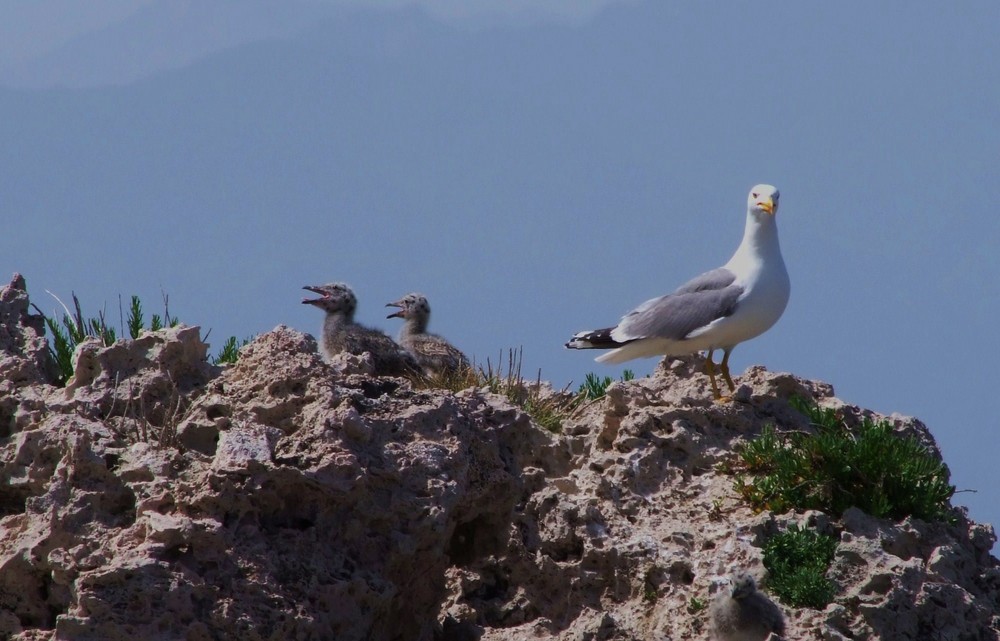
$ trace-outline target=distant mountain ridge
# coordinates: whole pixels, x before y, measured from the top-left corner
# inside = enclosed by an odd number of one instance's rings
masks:
[[[292,38],[326,21],[352,22],[366,15],[377,16],[378,20],[398,23],[418,15],[448,30],[447,23],[487,29],[496,24],[529,23],[539,20],[574,23],[589,18],[606,6],[623,0],[558,1],[498,4],[492,7],[491,2],[444,3],[408,1],[373,3],[331,0],[221,0],[210,2],[191,0],[142,3],[125,15],[101,27],[89,29],[39,54],[16,56],[12,50],[6,58],[0,55],[0,85],[15,88],[80,88],[127,84],[164,71],[181,68],[223,50],[264,40]]]
[[[222,50],[256,41],[290,36],[306,28],[332,13],[332,7],[313,2],[261,0],[223,0],[208,2],[180,0],[168,2],[154,2],[142,7],[122,20],[78,36],[51,51],[28,60],[0,66],[0,86],[27,88],[63,87],[76,88],[126,84],[159,72],[179,68]]]

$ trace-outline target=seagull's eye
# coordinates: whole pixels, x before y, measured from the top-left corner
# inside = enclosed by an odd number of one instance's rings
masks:
[[[754,192],[751,194],[752,198],[756,198],[758,197],[758,193]]]

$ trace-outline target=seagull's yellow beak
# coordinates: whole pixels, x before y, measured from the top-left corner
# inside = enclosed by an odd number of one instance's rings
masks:
[[[774,214],[774,204],[772,199],[768,198],[767,200],[757,202],[757,206],[765,211],[769,214]]]

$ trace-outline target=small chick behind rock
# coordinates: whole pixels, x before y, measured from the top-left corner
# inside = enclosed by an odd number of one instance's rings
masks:
[[[358,301],[350,287],[344,283],[330,283],[325,285],[303,287],[321,296],[316,299],[303,298],[302,303],[314,305],[326,312],[323,328],[321,346],[324,355],[328,360],[338,354],[345,352],[359,355],[363,353],[370,354],[376,375],[391,376],[414,374],[420,372],[420,367],[412,356],[381,331],[355,323],[354,316]]]
[[[468,359],[462,352],[440,336],[426,332],[430,315],[430,307],[426,298],[420,293],[411,293],[396,301],[385,306],[398,307],[399,311],[389,314],[387,318],[399,317],[406,320],[399,334],[399,343],[413,356],[428,375],[448,375],[471,368]]]
[[[712,641],[764,641],[772,632],[778,635],[784,634],[784,618],[779,608],[771,600],[758,590],[753,576],[746,572],[737,572],[731,576],[729,588],[719,593],[713,601],[709,609],[711,624],[710,631]]]

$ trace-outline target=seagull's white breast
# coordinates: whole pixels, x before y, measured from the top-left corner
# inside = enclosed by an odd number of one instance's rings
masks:
[[[737,275],[734,284],[742,287],[744,292],[737,302],[736,311],[731,315],[714,322],[692,335],[691,342],[697,344],[701,349],[728,348],[762,334],[773,326],[782,315],[790,296],[790,282],[780,250],[773,219],[755,225],[751,221],[751,232],[725,267]]]

